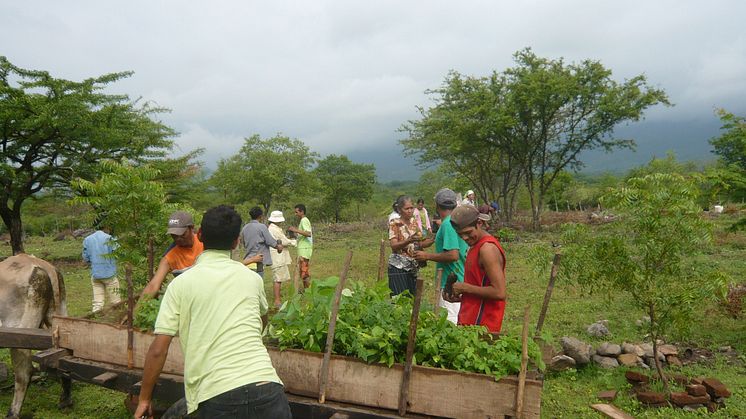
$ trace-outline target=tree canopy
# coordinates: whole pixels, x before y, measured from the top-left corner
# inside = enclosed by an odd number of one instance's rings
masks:
[[[514,54],[516,65],[500,73],[494,72],[488,77],[465,77],[455,72],[449,73],[442,88],[428,92],[437,95],[435,106],[427,110],[421,109],[422,119],[406,123],[403,128],[410,136],[401,142],[408,153],[417,155],[421,164],[441,163],[472,181],[476,189],[485,195],[498,189],[503,199],[513,191],[521,180],[527,188],[532,208],[534,228],[538,228],[545,195],[556,178],[565,170],[576,170],[583,166],[581,155],[583,151],[600,148],[608,151],[622,147],[634,147],[634,140],[613,138],[613,130],[619,123],[639,120],[647,108],[659,103],[668,104],[668,98],[662,90],[650,87],[644,75],[639,75],[623,82],[612,80],[611,71],[596,61],[588,60],[567,65],[562,59],[553,60],[539,57],[528,48]],[[489,182],[503,184],[500,188],[489,186]],[[512,208],[513,200],[502,206]]]
[[[323,207],[334,214],[335,222],[339,222],[341,210],[354,202],[366,202],[371,198],[376,180],[375,168],[373,164],[365,164],[353,163],[347,156],[331,154],[319,161],[317,166],[312,172],[318,179],[323,196]]]
[[[246,138],[244,144],[238,153],[219,162],[217,169],[211,178],[211,184],[222,193],[223,198],[235,203],[252,201],[262,205],[266,214],[277,199],[286,199],[293,193],[300,193],[310,185],[310,181],[308,171],[317,159],[318,154],[311,151],[302,141],[278,134],[272,138],[262,139],[258,134]]]
[[[138,162],[164,157],[173,144],[170,139],[176,132],[153,117],[165,109],[133,101],[125,94],[107,94],[102,91],[109,85],[133,74],[129,72],[112,73],[79,81],[71,81],[52,77],[48,72],[23,69],[12,64],[4,57],[0,57],[0,186],[0,216],[10,232],[13,253],[23,252],[22,231],[22,207],[25,200],[46,188],[68,185],[73,178],[93,179],[98,169],[98,161],[105,158]]]

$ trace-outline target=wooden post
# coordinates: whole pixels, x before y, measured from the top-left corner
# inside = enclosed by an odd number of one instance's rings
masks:
[[[379,258],[378,281],[382,281],[385,275],[386,262],[385,258],[386,250],[386,241],[383,239],[381,239]]]
[[[544,322],[546,313],[548,306],[553,290],[554,285],[560,262],[561,257],[561,253],[556,253],[554,256],[549,282],[546,290],[544,299],[542,307],[539,316],[534,336],[537,338],[540,337],[541,330]]]
[[[134,340],[133,329],[133,312],[135,303],[134,302],[134,294],[132,278],[132,266],[127,262],[125,270],[125,274],[127,285],[128,300],[127,303],[127,322],[128,332],[127,339],[128,369],[134,369],[134,364],[133,341]]]
[[[419,314],[423,291],[424,280],[421,278],[417,278],[415,298],[414,300],[407,347],[404,370],[400,390],[398,412],[400,416],[404,415],[407,409],[409,385],[412,368],[413,357],[416,340],[416,333]]]
[[[342,292],[351,263],[352,251],[348,251],[347,257],[336,288],[330,319],[326,342],[326,346],[320,372],[319,385],[319,403],[325,403],[326,387],[328,377],[330,358],[333,345],[336,324]]]
[[[523,417],[524,394],[528,359],[528,351],[527,347],[530,307],[526,306],[524,314],[524,318],[522,334],[522,345],[521,368],[519,374],[519,380],[517,392],[516,407],[516,419],[522,419]]]
[[[300,293],[301,291],[299,283],[299,278],[300,258],[298,255],[296,258],[296,263],[290,263],[293,268],[293,283],[294,289],[296,293]]]
[[[443,269],[439,268],[436,272],[436,280],[434,300],[434,306],[433,311],[437,314],[439,310],[439,303],[441,292],[441,285],[442,281]]]
[[[148,242],[147,256],[148,270],[148,279],[152,278],[154,274],[154,248],[153,239],[149,237]]]

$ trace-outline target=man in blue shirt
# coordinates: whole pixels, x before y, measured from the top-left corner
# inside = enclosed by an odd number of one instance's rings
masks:
[[[106,226],[100,226],[98,230],[86,237],[83,242],[83,246],[82,257],[84,262],[90,265],[91,269],[91,279],[93,291],[93,296],[92,311],[95,313],[103,308],[105,300],[105,295],[108,294],[110,304],[115,304],[121,301],[119,290],[119,282],[117,276],[117,270],[116,261],[111,255],[115,246],[115,242],[110,234],[111,230]]]

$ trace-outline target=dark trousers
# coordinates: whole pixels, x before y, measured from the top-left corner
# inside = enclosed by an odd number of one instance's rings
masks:
[[[412,297],[414,297],[416,292],[416,284],[417,274],[416,270],[410,271],[399,269],[389,264],[388,267],[388,272],[389,286],[392,296],[400,294],[408,290]]]
[[[284,387],[278,383],[271,382],[257,386],[256,383],[248,384],[218,395],[199,404],[199,417],[205,419],[219,418],[244,419],[260,419],[267,418],[288,419],[292,418],[290,407],[284,392]]]

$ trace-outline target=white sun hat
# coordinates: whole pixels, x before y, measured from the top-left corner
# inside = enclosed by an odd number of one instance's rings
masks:
[[[285,220],[284,216],[282,211],[276,210],[277,211],[272,211],[269,218],[267,219],[271,222],[278,223],[284,222]]]

